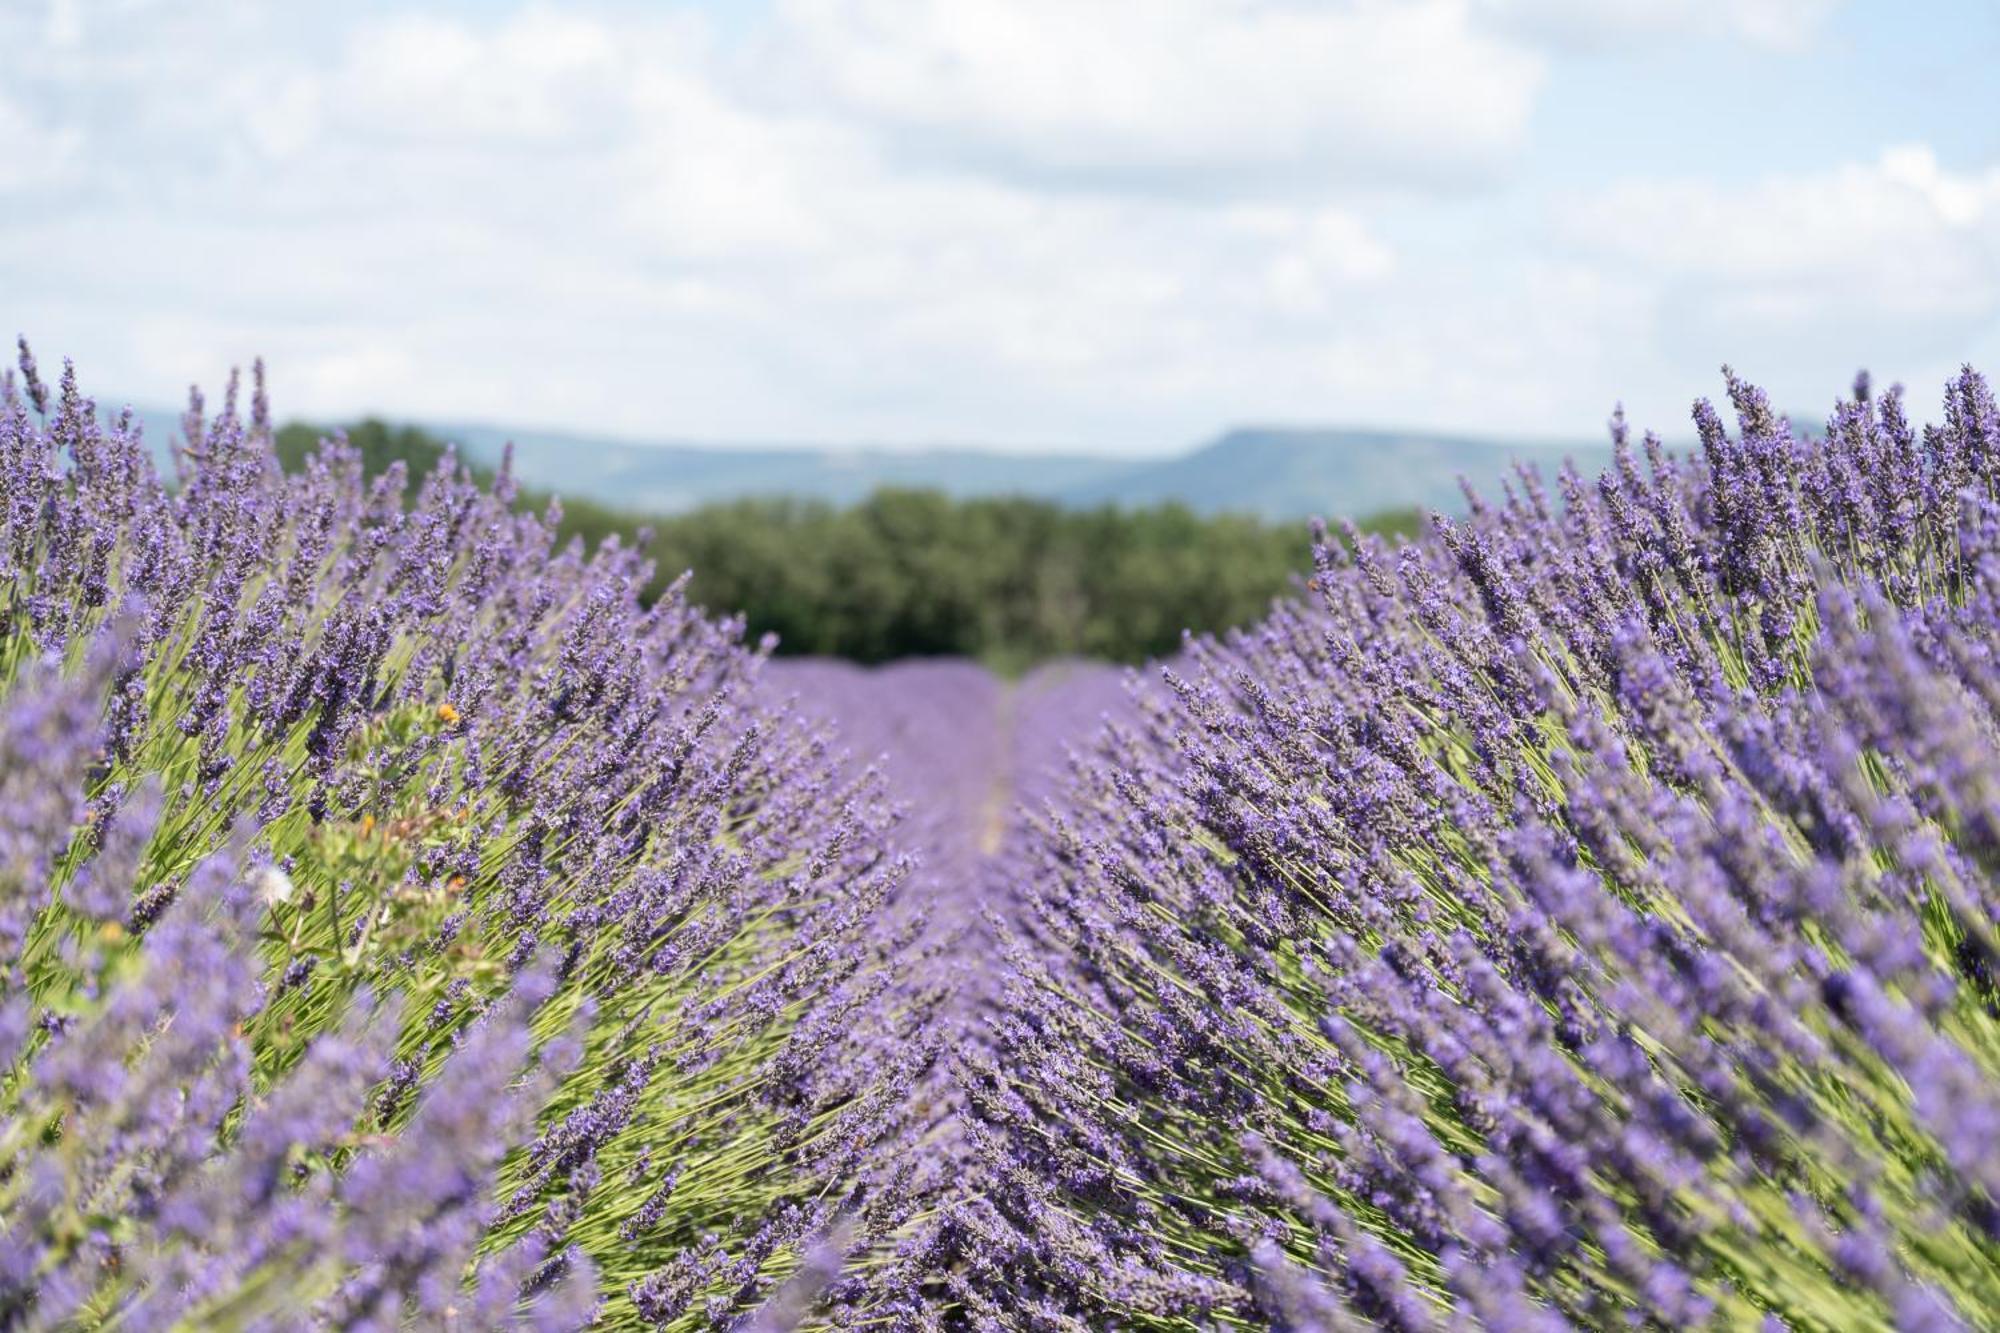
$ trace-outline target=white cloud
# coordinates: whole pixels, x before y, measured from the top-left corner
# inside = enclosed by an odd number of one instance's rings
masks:
[[[711,438],[940,440],[1159,449],[1244,418],[1371,421],[1573,433],[1592,429],[1617,393],[1671,425],[1720,359],[1791,375],[1813,391],[1880,346],[1905,359],[1954,356],[1999,305],[1994,175],[1949,168],[1919,148],[1728,191],[1706,180],[1631,182],[1555,205],[1519,174],[1488,190],[1408,189],[1503,174],[1524,133],[1542,62],[1447,0],[1327,5],[1171,0],[1145,8],[966,5],[962,40],[932,8],[867,0],[801,0],[752,36],[716,33],[682,10],[658,18],[549,5],[451,16],[124,0],[116,14],[83,3],[59,25],[0,6],[0,134],[35,148],[0,160],[0,336],[24,329],[49,359],[73,353],[93,386],[157,403],[260,352],[272,362],[280,410],[304,414],[393,413]]]
[[[68,87],[109,112],[77,118],[101,169],[121,182],[117,209],[81,196],[36,218],[0,221],[4,251],[42,257],[17,285],[50,353],[109,344],[121,391],[148,392],[255,351],[269,355],[291,411],[328,412],[368,407],[669,433],[1073,439],[1069,423],[1125,420],[1118,438],[1135,439],[1131,394],[1165,405],[1228,373],[1246,378],[1270,347],[1273,312],[1295,330],[1322,323],[1393,276],[1397,257],[1355,208],[1317,199],[1179,202],[1121,191],[1052,190],[969,166],[911,166],[864,116],[743,96],[743,74],[688,20],[631,25],[534,7],[494,26],[411,17],[353,26],[328,46],[241,63],[192,85],[147,57],[143,31]],[[159,152],[160,118],[197,149],[177,159]]]
[[[1664,37],[1697,36],[1733,39],[1776,50],[1796,50],[1808,42],[1839,4],[1841,0],[1476,0],[1477,12],[1498,30],[1571,51],[1625,48]]]
[[[1208,192],[1262,189],[1325,191],[1384,181],[1456,186],[1497,176],[1521,147],[1543,68],[1538,57],[1477,27],[1462,0],[803,0],[786,0],[775,44],[776,85],[893,130],[903,148],[920,156],[972,157],[990,169],[1032,181]]]
[[[511,152],[588,149],[615,130],[624,114],[632,74],[651,53],[622,46],[617,33],[593,19],[553,10],[530,10],[484,33],[443,18],[414,14],[360,29],[336,75],[343,113],[352,122],[398,140],[424,139],[501,145]],[[648,33],[649,45],[671,34]]]
[[[1947,172],[1926,146],[1906,146],[1887,150],[1875,160],[1812,173],[1777,175],[1736,191],[1698,180],[1626,183],[1562,209],[1562,231],[1588,251],[1624,268],[1657,292],[1661,335],[1674,345],[1728,348],[1732,343],[1859,356],[1888,345],[1942,356],[1967,343],[2000,310],[2000,168],[1968,173]]]
[[[80,7],[76,0],[51,0],[48,9],[44,36],[48,46],[58,49],[71,48],[81,44],[83,34]]]
[[[45,124],[0,88],[0,143],[6,146],[0,153],[0,196],[56,186],[77,171],[81,136],[73,130]]]

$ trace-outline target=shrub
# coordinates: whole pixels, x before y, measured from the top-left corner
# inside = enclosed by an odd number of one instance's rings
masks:
[[[967,1062],[977,1164],[943,1247],[952,1300],[976,1322],[1031,1328],[1665,1327],[1946,1328],[1985,1323],[2000,1304],[2000,586],[2000,412],[1970,369],[1951,383],[1943,426],[1914,431],[1897,393],[1857,392],[1810,442],[1732,375],[1739,434],[1698,404],[1701,457],[1679,462],[1615,424],[1616,466],[1593,485],[1566,471],[1554,500],[1525,472],[1498,502],[1395,552],[1373,541],[1323,544],[1312,606],[1284,609],[1255,631],[1192,646],[1139,716],[1107,733],[1094,764],[1017,842],[1004,874],[1034,894],[989,1052]]]
[[[26,354],[0,396],[0,1325],[434,1326],[1088,1329],[1564,1327],[1964,1328],[2000,1309],[2000,414],[1970,369],[1950,384],[1943,425],[1919,431],[1863,381],[1812,441],[1730,375],[1738,432],[1698,404],[1699,458],[1679,461],[1614,421],[1615,467],[1599,480],[1521,474],[1500,499],[1399,548],[1353,532],[1320,544],[1310,601],[1224,640],[1190,640],[1154,688],[1116,701],[1103,674],[1059,697],[941,665],[899,673],[900,708],[961,722],[1026,710],[998,765],[1027,769],[1092,709],[1110,721],[1059,782],[1023,770],[1015,788],[1046,799],[982,860],[991,814],[974,774],[910,768],[891,785],[794,715],[733,623],[637,596],[651,570],[623,541],[557,547],[552,516],[519,512],[508,476],[480,487],[449,458],[418,486],[331,440],[289,478],[273,462],[266,407],[190,413],[179,483],[156,478],[128,418],[104,427],[67,372],[53,401]],[[987,939],[927,926],[897,841],[932,856],[925,892],[992,904]],[[844,670],[808,665],[788,677],[808,711],[855,691]]]
[[[22,377],[0,388],[0,1223],[0,1325],[545,1327],[726,1324],[754,1306],[831,1235],[861,1249],[901,1221],[907,1165],[894,1150],[925,1066],[922,997],[897,977],[878,908],[904,876],[872,778],[847,778],[825,740],[764,701],[737,623],[704,620],[674,594],[640,605],[650,567],[624,544],[554,546],[551,518],[515,512],[508,477],[482,490],[448,460],[406,501],[400,468],[364,484],[358,451],[329,440],[291,477],[276,466],[260,375],[247,417],[231,392],[212,420],[194,397],[176,484],[156,476],[129,415],[104,426],[67,369],[53,398],[22,345]]]

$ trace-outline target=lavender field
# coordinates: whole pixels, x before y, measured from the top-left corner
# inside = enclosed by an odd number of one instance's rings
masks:
[[[854,764],[879,766],[889,798],[901,809],[901,838],[923,850],[926,892],[915,896],[935,914],[957,925],[976,927],[990,914],[1015,922],[1025,900],[1022,886],[993,878],[994,861],[1017,838],[1020,816],[1060,797],[1065,776],[1100,726],[1133,714],[1133,673],[1114,666],[1084,661],[1046,663],[1016,681],[1005,681],[979,665],[955,659],[912,659],[871,669],[836,660],[774,659],[763,670],[773,696],[798,704],[836,732]]]
[[[277,468],[262,373],[188,409],[166,475],[134,421],[38,369],[25,343],[0,403],[0,1328],[1286,1329],[1974,1329],[2000,1312],[2000,407],[1968,368],[1921,426],[1915,396],[1858,382],[1823,421],[1791,420],[1726,371],[1727,411],[1700,402],[1685,454],[1613,421],[1614,464],[1601,475],[1531,470],[1411,543],[1324,533],[1304,597],[1142,671],[1060,662],[1007,682],[970,663],[779,660],[672,590],[648,603],[643,549],[554,545],[555,519],[447,464],[412,492],[333,437],[299,474]]]

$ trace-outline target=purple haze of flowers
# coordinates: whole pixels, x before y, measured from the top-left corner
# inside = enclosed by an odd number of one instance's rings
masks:
[[[274,466],[262,379],[189,406],[176,479],[156,477],[129,414],[105,424],[68,367],[52,389],[25,351],[0,403],[0,1326],[890,1328],[1967,1327],[2000,1303],[2000,410],[1969,369],[1949,386],[1943,424],[1922,430],[1863,382],[1813,439],[1729,374],[1736,429],[1698,404],[1699,456],[1676,460],[1614,419],[1615,464],[1602,478],[1520,476],[1496,499],[1396,550],[1349,534],[1321,543],[1310,599],[1225,642],[1193,641],[1150,688],[1069,666],[1004,689],[976,668],[775,666],[672,593],[645,606],[640,551],[555,546],[556,513],[523,513],[508,474],[483,492],[456,469],[369,481],[338,439],[289,477]]]
[[[130,413],[105,421],[68,368],[52,388],[22,347],[21,374],[0,384],[0,1200],[0,1326],[405,1327],[726,1326],[753,1314],[836,1227],[851,1228],[857,1253],[894,1235],[921,1201],[909,1184],[916,1091],[929,1077],[937,986],[902,966],[914,945],[889,912],[911,871],[885,838],[893,817],[876,777],[848,772],[821,734],[761,702],[739,623],[708,621],[673,594],[643,605],[644,555],[616,541],[595,552],[555,544],[555,513],[524,513],[506,471],[489,492],[447,464],[406,500],[402,474],[364,481],[357,452],[333,438],[293,476],[277,469],[260,365],[243,414],[234,379],[216,409],[193,396],[172,480],[157,476]],[[667,1314],[654,1295],[671,1286],[685,1297]]]
[[[803,709],[838,727],[838,738],[858,766],[879,768],[887,790],[901,810],[900,842],[924,852],[923,875],[933,888],[929,898],[935,912],[957,923],[977,913],[978,903],[963,901],[975,889],[977,864],[996,844],[1008,808],[1009,774],[1006,762],[1009,692],[997,678],[974,662],[950,659],[905,661],[871,668],[831,659],[774,659],[765,668],[766,684],[780,696],[797,696]]]
[[[1312,605],[1280,608],[1256,630],[1190,645],[1009,849],[1032,909],[1007,935],[1009,973],[987,1045],[962,1062],[975,1195],[939,1258],[955,1308],[1038,1327],[1656,1326],[1969,1327],[2000,1300],[2000,411],[1970,369],[1950,384],[1943,426],[1914,430],[1898,389],[1841,403],[1817,440],[1772,413],[1761,392],[1728,375],[1738,430],[1698,404],[1699,458],[1676,460],[1614,420],[1615,466],[1601,478],[1520,474],[1498,499],[1398,550],[1351,534],[1321,543]]]

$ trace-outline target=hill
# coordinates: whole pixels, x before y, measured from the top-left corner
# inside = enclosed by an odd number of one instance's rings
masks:
[[[1080,454],[1024,455],[977,449],[942,448],[903,450],[869,447],[795,445],[722,446],[670,441],[650,443],[452,423],[428,423],[427,431],[458,443],[473,459],[491,465],[509,440],[515,443],[517,471],[530,484],[626,507],[664,513],[682,512],[709,503],[756,497],[795,497],[848,506],[883,488],[935,490],[956,499],[1010,494],[1054,499],[1112,478],[1131,465],[1128,461]]]
[[[1358,516],[1403,509],[1456,511],[1464,506],[1458,480],[1461,474],[1483,489],[1494,488],[1516,458],[1551,471],[1569,456],[1588,471],[1598,468],[1609,452],[1604,445],[1503,442],[1473,438],[1366,430],[1250,428],[1232,431],[1186,455],[1155,461],[1067,488],[1060,498],[1078,507],[1109,502],[1131,506],[1177,500],[1202,513],[1233,511],[1279,520],[1316,514]]]
[[[898,449],[807,445],[727,446],[668,441],[654,443],[463,424],[419,423],[429,436],[457,442],[468,459],[491,467],[510,438],[515,442],[518,476],[531,487],[628,511],[674,514],[745,498],[799,498],[850,507],[883,488],[933,490],[955,499],[1019,495],[1079,509],[1181,503],[1200,516],[1234,512],[1282,522],[1314,515],[1358,517],[1408,509],[1458,511],[1463,504],[1456,479],[1462,474],[1484,489],[1494,488],[1516,458],[1551,470],[1568,456],[1589,474],[1607,462],[1607,449],[1598,442],[1518,441],[1394,430],[1261,427],[1235,429],[1184,454],[1132,460],[1076,453],[1026,455],[971,448]],[[138,411],[153,449],[164,461],[166,441],[178,434],[178,414],[154,409]]]
[[[893,450],[863,447],[725,447],[672,443],[650,444],[449,424],[428,427],[484,463],[496,462],[507,438],[515,439],[518,473],[529,484],[630,508],[670,513],[737,498],[791,496],[849,505],[884,487],[936,490],[955,499],[1009,494],[1048,499],[1076,508],[1181,502],[1199,514],[1242,513],[1279,521],[1317,514],[1358,516],[1412,508],[1461,509],[1460,474],[1484,488],[1496,484],[1516,457],[1551,469],[1567,456],[1592,471],[1603,462],[1605,448],[1594,443],[1517,442],[1411,432],[1322,428],[1250,428],[1235,430],[1180,456],[1134,460],[1077,454],[1018,455],[978,449]]]

